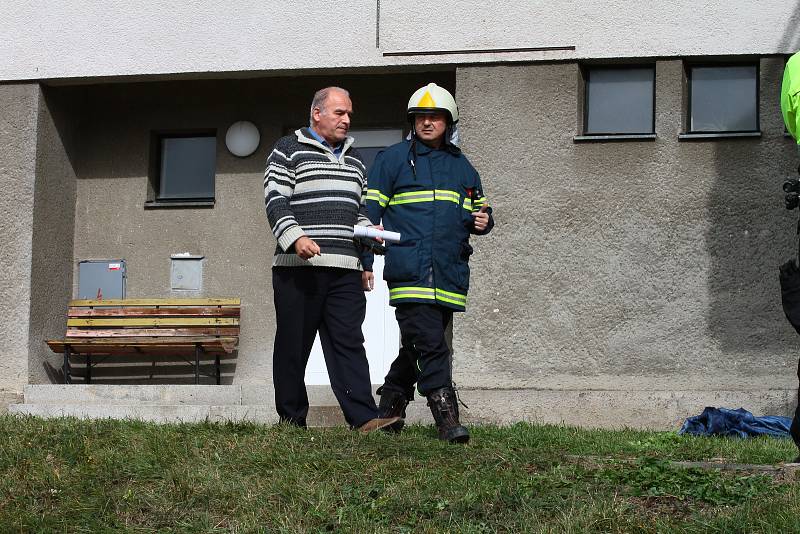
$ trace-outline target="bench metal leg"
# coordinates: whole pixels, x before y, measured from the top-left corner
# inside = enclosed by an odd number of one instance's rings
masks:
[[[221,370],[220,359],[219,355],[216,355],[215,359],[216,373],[216,384],[219,385],[221,384]]]
[[[69,346],[64,346],[64,360],[63,364],[64,382],[66,384],[71,384],[71,377],[70,360],[71,350]]]
[[[86,384],[92,383],[91,382],[91,369],[92,365],[91,354],[86,353]]]
[[[198,385],[200,384],[200,375],[199,368],[200,356],[202,348],[200,344],[196,344],[195,349],[196,347],[195,354],[195,384]]]

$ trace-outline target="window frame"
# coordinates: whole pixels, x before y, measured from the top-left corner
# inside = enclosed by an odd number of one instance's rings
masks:
[[[218,151],[218,132],[216,128],[204,128],[200,129],[170,130],[155,130],[150,132],[150,149],[147,199],[144,205],[145,209],[156,208],[211,208],[215,205],[217,165],[219,156]],[[206,137],[215,139],[215,161],[213,179],[213,195],[209,197],[165,198],[160,197],[161,185],[161,167],[163,158],[162,143],[163,139],[195,138],[193,137]]]
[[[657,66],[655,62],[637,63],[614,63],[580,64],[579,118],[580,134],[573,137],[573,142],[610,141],[645,141],[657,139],[656,126],[656,104]],[[652,131],[647,133],[588,133],[590,72],[601,70],[633,70],[636,69],[647,69],[653,72],[652,93],[652,108],[651,125]]]
[[[761,73],[760,58],[740,61],[684,61],[684,106],[683,131],[679,136],[680,140],[728,138],[757,138],[762,136],[761,123],[761,112],[760,108],[761,100]],[[724,68],[727,67],[755,67],[755,112],[756,130],[748,130],[695,131],[691,129],[692,121],[692,71],[696,68]]]

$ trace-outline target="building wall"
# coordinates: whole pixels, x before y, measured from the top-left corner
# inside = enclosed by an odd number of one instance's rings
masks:
[[[431,80],[453,89],[454,73],[440,73],[363,76],[268,78],[252,80],[122,84],[53,89],[65,96],[64,101],[77,100],[83,103],[68,110],[73,117],[82,116],[78,161],[73,264],[86,259],[124,258],[128,264],[127,293],[128,298],[179,296],[170,292],[170,254],[188,252],[205,256],[203,290],[197,297],[242,297],[242,334],[235,369],[228,369],[227,382],[272,384],[271,359],[275,324],[270,269],[275,243],[264,212],[263,179],[266,158],[278,137],[299,126],[307,125],[310,102],[316,89],[335,83],[349,89],[356,109],[352,128],[404,127],[407,98],[415,89]],[[217,128],[216,205],[211,209],[143,209],[147,195],[150,132],[154,130]],[[227,127],[237,120],[252,120],[260,129],[261,143],[255,155],[242,159],[232,156],[223,145]]]
[[[467,389],[490,390],[472,395],[486,402],[486,414],[510,414],[542,420],[608,425],[649,423],[661,426],[700,411],[706,404],[748,408],[760,413],[786,413],[794,403],[798,338],[781,313],[777,266],[796,253],[795,232],[797,213],[784,210],[780,185],[797,166],[795,142],[784,136],[778,96],[783,63],[779,58],[761,60],[761,138],[678,141],[683,119],[683,69],[680,60],[656,62],[656,141],[577,143],[580,72],[575,63],[516,66],[475,66],[458,68],[457,83],[465,151],[480,172],[498,224],[490,236],[475,239],[470,309],[455,325],[455,380]]]
[[[242,296],[244,333],[232,382],[269,385],[274,320],[268,267],[274,244],[263,213],[262,166],[273,141],[291,127],[305,123],[313,89],[335,82],[351,89],[357,112],[354,128],[402,125],[405,102],[413,89],[430,80],[457,90],[465,151],[481,173],[498,222],[491,236],[476,238],[469,311],[455,319],[455,380],[463,389],[469,420],[512,421],[522,419],[590,425],[669,426],[707,405],[744,406],[758,413],[786,413],[794,398],[797,339],[781,312],[776,267],[795,253],[794,232],[797,214],[784,211],[780,183],[796,166],[796,148],[784,135],[777,104],[782,60],[761,59],[761,138],[681,141],[685,94],[681,61],[665,59],[656,61],[656,141],[576,144],[581,84],[577,62],[553,62],[519,65],[465,65],[450,73],[314,76],[49,87],[41,99],[37,85],[0,85],[0,131],[5,150],[0,157],[0,173],[7,190],[3,263],[10,266],[0,280],[5,311],[2,391],[15,395],[26,381],[45,382],[40,340],[63,327],[65,299],[75,263],[81,259],[125,257],[129,265],[128,297],[169,296],[169,255],[179,251],[206,255],[203,296]],[[212,127],[218,129],[217,202],[213,209],[145,209],[151,130]],[[239,119],[253,120],[261,129],[262,143],[255,155],[241,160],[226,153],[223,140],[226,126]]]
[[[155,0],[102,2],[87,0],[55,3],[43,9],[40,4],[1,0],[0,34],[8,37],[0,42],[0,80],[48,79],[183,74],[204,75],[243,72],[259,75],[266,71],[285,72],[301,69],[336,69],[344,67],[384,67],[394,65],[431,65],[467,62],[524,61],[623,57],[766,54],[787,54],[800,46],[795,29],[800,21],[797,3],[775,0],[691,1],[645,3],[626,0],[572,2],[564,0],[541,1],[517,0],[512,1],[444,0],[423,5],[373,0],[340,0],[324,3],[302,0],[288,4],[276,0],[163,4]],[[520,48],[575,46],[563,51],[412,55],[383,55],[389,53]]]
[[[81,115],[72,111],[80,102],[49,91],[44,87],[40,97],[37,129],[36,182],[34,195],[32,252],[30,277],[32,281],[30,310],[28,375],[30,383],[40,383],[57,380],[57,371],[62,365],[61,358],[51,352],[43,340],[62,338],[65,328],[65,311],[72,292],[72,265],[76,191],[75,165],[79,143],[78,132]]]
[[[0,100],[3,104],[0,108],[0,183],[4,192],[0,197],[0,206],[3,216],[0,220],[0,240],[4,244],[0,249],[0,313],[4,319],[0,323],[0,339],[4,340],[0,346],[0,407],[17,398],[28,379],[28,323],[31,299],[30,277],[33,234],[32,233],[37,137],[37,119],[40,94],[38,84],[0,84]]]

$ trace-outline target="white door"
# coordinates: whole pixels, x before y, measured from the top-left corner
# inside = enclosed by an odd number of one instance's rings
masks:
[[[361,327],[365,338],[365,348],[369,364],[371,383],[381,385],[391,363],[396,356],[400,345],[400,336],[393,309],[389,305],[389,292],[382,275],[383,265],[383,256],[375,256],[373,269],[375,280],[375,290],[366,293],[367,301],[366,319]],[[385,130],[373,130],[351,131],[350,133],[356,140],[354,146],[359,149],[369,170],[377,153],[383,148],[402,140],[402,131],[398,129],[387,129]],[[330,384],[318,335],[312,349],[305,376],[305,383],[309,385],[325,385]]]

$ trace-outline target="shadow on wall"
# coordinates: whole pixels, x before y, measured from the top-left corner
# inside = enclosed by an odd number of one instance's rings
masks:
[[[43,343],[44,339],[63,336],[66,306],[72,289],[72,264],[74,238],[77,156],[80,143],[81,95],[59,93],[42,86],[38,111],[36,165],[34,197],[31,269],[31,296],[29,318],[28,383],[39,383],[51,378],[49,369],[60,360]]]
[[[761,59],[760,72],[760,139],[723,139],[713,141],[709,147],[713,152],[716,179],[709,197],[706,239],[711,261],[708,283],[710,287],[709,329],[725,354],[748,353],[757,356],[747,361],[737,360],[737,366],[747,365],[756,373],[772,355],[786,353],[787,349],[797,345],[797,336],[785,320],[781,306],[778,278],[778,266],[797,252],[795,231],[798,212],[787,212],[784,207],[781,186],[786,176],[794,173],[798,162],[793,140],[785,137],[780,110],[779,96],[784,62],[782,58]],[[798,18],[799,7],[794,18]]]

